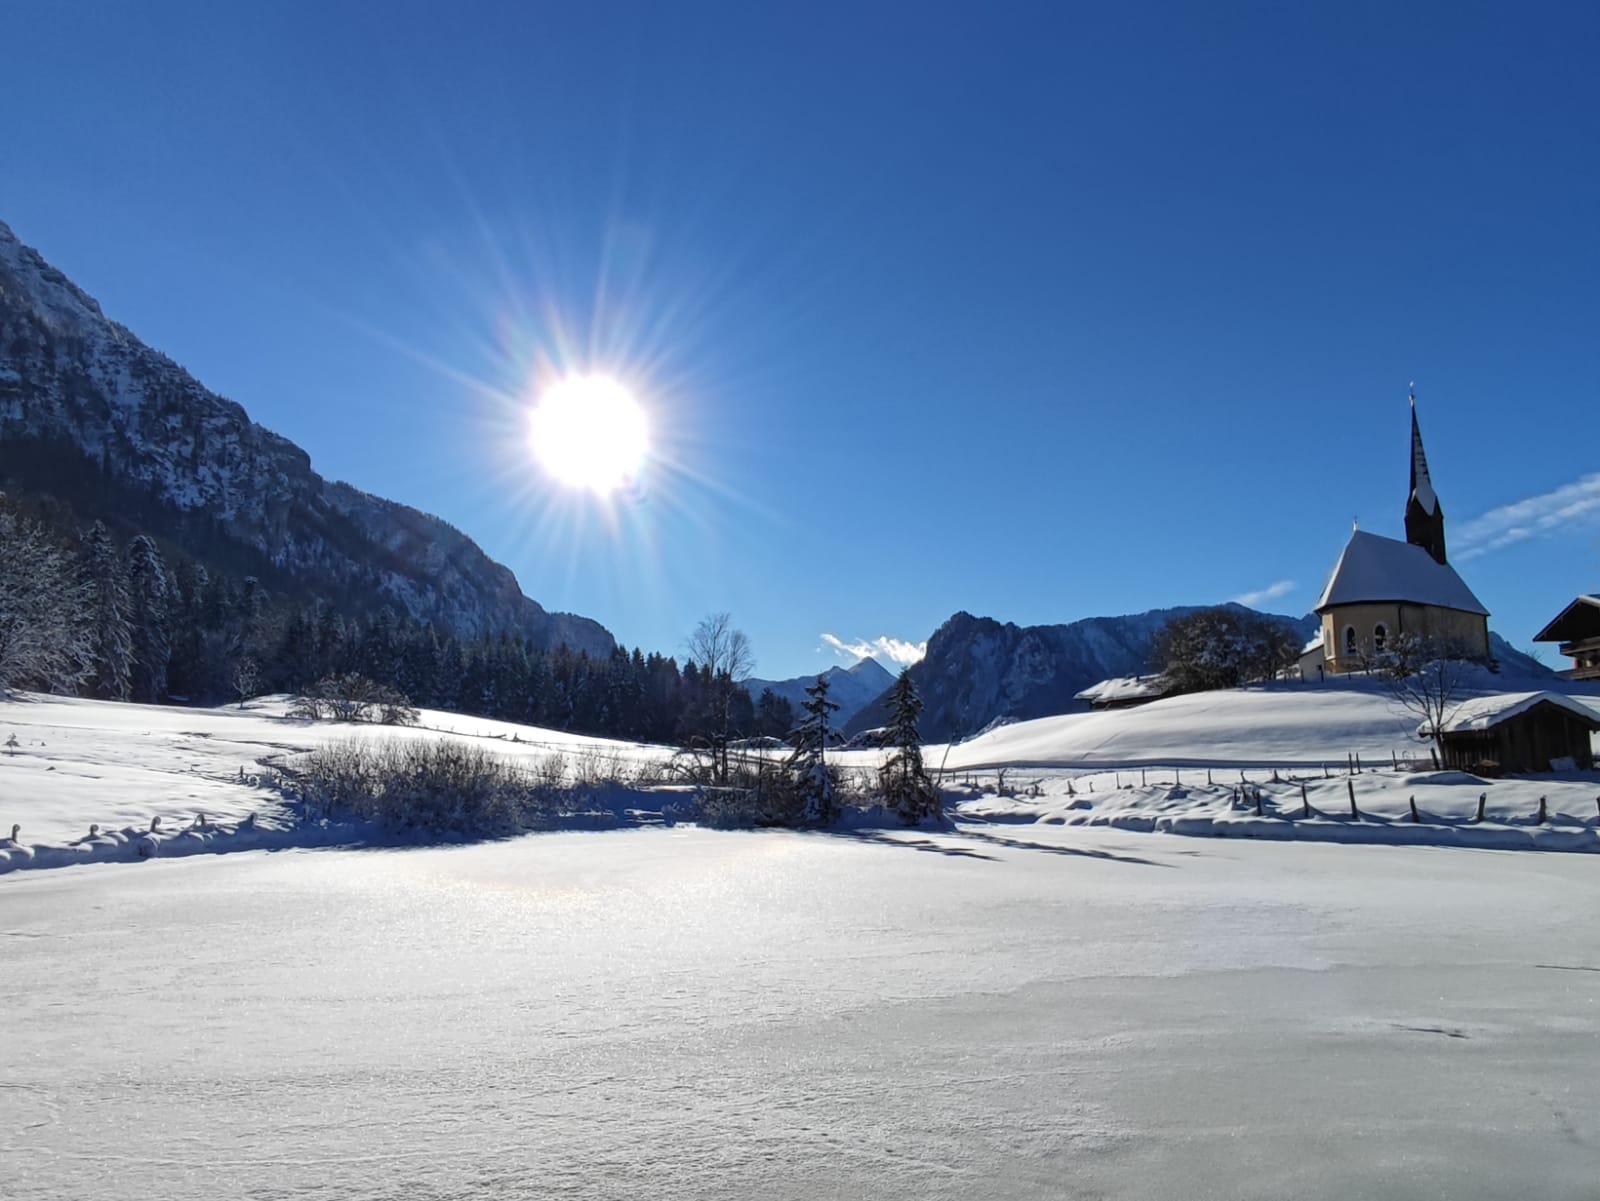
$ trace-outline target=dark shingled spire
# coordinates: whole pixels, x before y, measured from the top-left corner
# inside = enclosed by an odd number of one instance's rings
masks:
[[[1404,519],[1407,542],[1425,549],[1440,565],[1447,562],[1442,508],[1432,485],[1415,409],[1414,393],[1411,398],[1411,460],[1410,491]]]

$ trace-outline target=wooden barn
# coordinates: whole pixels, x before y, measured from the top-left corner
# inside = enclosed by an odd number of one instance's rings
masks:
[[[1169,695],[1173,686],[1162,674],[1108,679],[1099,682],[1075,694],[1075,699],[1088,702],[1094,710],[1107,710],[1128,708],[1149,703]]]
[[[1439,728],[1443,767],[1495,774],[1545,772],[1571,766],[1587,770],[1594,765],[1592,735],[1600,729],[1600,697],[1585,700],[1547,691],[1504,694],[1478,698],[1460,704]]]

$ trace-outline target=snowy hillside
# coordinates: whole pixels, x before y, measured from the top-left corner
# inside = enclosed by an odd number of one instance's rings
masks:
[[[86,839],[93,824],[110,836],[129,830],[148,831],[155,818],[172,836],[192,825],[199,814],[212,824],[231,825],[254,817],[264,830],[281,830],[291,818],[281,796],[259,784],[264,771],[320,746],[357,739],[465,739],[531,765],[560,753],[574,763],[587,756],[613,763],[660,762],[670,751],[422,709],[417,727],[302,722],[286,718],[287,700],[270,698],[239,708],[192,709],[39,696],[0,701],[0,835],[9,835],[13,824],[20,826],[19,844],[62,848]],[[0,841],[0,872],[18,852]]]
[[[1064,715],[1004,725],[949,749],[949,767],[1044,766],[1088,770],[1146,765],[1287,767],[1317,768],[1326,763],[1341,764],[1353,753],[1373,762],[1426,754],[1425,746],[1414,737],[1418,717],[1397,706],[1381,681],[1356,676],[1317,682],[1293,682],[1173,697],[1130,709]],[[1502,678],[1483,671],[1474,678],[1474,696],[1552,683]],[[1600,689],[1558,681],[1563,691],[1600,702]],[[929,753],[937,763],[944,748],[931,748]]]
[[[210,392],[176,363],[103,315],[97,303],[0,223],[0,473],[27,491],[47,491],[74,505],[80,519],[128,520],[205,558],[219,559],[282,590],[292,582],[319,596],[347,596],[360,611],[384,605],[462,637],[506,630],[601,656],[615,645],[606,629],[586,618],[548,612],[524,595],[509,569],[489,559],[469,538],[437,518],[323,478],[312,469],[308,455],[291,441],[252,422],[241,406]]]

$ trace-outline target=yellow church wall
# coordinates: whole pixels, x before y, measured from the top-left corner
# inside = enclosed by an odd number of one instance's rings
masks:
[[[1366,669],[1370,656],[1378,652],[1376,633],[1380,624],[1385,628],[1386,640],[1391,640],[1398,634],[1418,634],[1431,639],[1462,644],[1470,655],[1487,658],[1489,654],[1487,620],[1483,615],[1430,606],[1388,602],[1355,604],[1333,607],[1322,614],[1323,645],[1327,654],[1327,670],[1338,672]],[[1347,655],[1345,632],[1350,626],[1355,629],[1356,655]]]

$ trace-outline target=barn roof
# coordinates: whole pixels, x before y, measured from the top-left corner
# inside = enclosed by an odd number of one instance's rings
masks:
[[[1600,729],[1600,697],[1584,699],[1550,691],[1533,691],[1501,694],[1471,699],[1457,706],[1440,726],[1440,732],[1446,734],[1486,731],[1543,703],[1550,703],[1566,710],[1588,722],[1591,730]],[[1420,737],[1430,736],[1433,730],[1424,722],[1416,731]]]
[[[1573,641],[1594,635],[1600,628],[1600,595],[1580,595],[1573,601],[1536,636],[1532,641]]]
[[[1103,680],[1075,694],[1075,699],[1085,700],[1093,704],[1106,704],[1124,701],[1154,699],[1164,696],[1171,690],[1171,683],[1162,675],[1150,675],[1115,678]]]
[[[1451,566],[1437,562],[1424,548],[1357,529],[1347,543],[1314,610],[1319,612],[1336,605],[1373,602],[1402,602],[1447,608],[1487,616],[1488,611]]]

